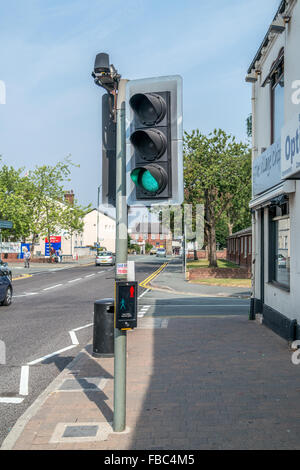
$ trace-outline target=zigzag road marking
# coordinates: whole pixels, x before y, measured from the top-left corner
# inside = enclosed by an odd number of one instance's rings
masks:
[[[71,337],[72,345],[45,356],[41,357],[26,364],[21,367],[20,383],[19,390],[19,394],[22,397],[0,397],[0,403],[7,404],[18,404],[22,403],[24,399],[29,393],[29,367],[37,364],[43,362],[43,361],[59,354],[66,351],[74,348],[80,344],[78,340],[75,332],[84,329],[93,325],[93,323],[89,323],[89,324],[79,327],[69,331],[70,337]]]

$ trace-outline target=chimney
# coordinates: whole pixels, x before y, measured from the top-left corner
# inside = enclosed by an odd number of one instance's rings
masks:
[[[75,204],[74,203],[74,194],[73,190],[69,190],[71,191],[66,191],[64,197],[65,197],[65,201],[71,205]]]

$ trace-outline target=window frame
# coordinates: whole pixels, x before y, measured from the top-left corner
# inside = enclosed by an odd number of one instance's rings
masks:
[[[279,84],[281,80],[285,78],[284,69],[284,54],[282,53],[280,57],[274,62],[278,62],[274,70],[270,72],[270,110],[271,132],[271,140],[270,144],[272,145],[275,141],[275,121],[274,117],[275,105],[274,103],[275,99],[275,89]]]
[[[291,273],[289,270],[289,283],[287,284],[280,282],[276,279],[276,258],[278,251],[278,247],[276,243],[277,239],[277,226],[276,222],[281,220],[290,219],[289,203],[288,201],[281,205],[270,207],[268,212],[269,220],[269,260],[268,264],[269,278],[269,283],[273,284],[277,287],[289,292],[291,283]],[[281,215],[273,215],[276,210],[276,206],[284,213]],[[291,227],[288,228],[291,230]]]

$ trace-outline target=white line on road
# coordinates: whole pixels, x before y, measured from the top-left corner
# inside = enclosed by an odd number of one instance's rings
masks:
[[[96,273],[91,273],[93,274],[86,275],[85,278],[91,277],[96,275],[94,274]]]
[[[69,331],[69,335],[70,334],[73,345],[78,345],[79,343],[79,342],[76,335],[74,331],[72,330],[73,331]]]
[[[71,335],[72,345],[40,358],[30,362],[26,365],[21,367],[21,371],[19,391],[19,395],[27,396],[29,392],[29,386],[28,388],[29,380],[29,366],[35,365],[61,353],[74,348],[80,344],[74,331],[78,331],[89,327],[93,325],[93,323],[89,323],[89,324],[79,327],[69,331],[70,337]],[[19,404],[23,402],[24,398],[14,397],[0,397],[0,403],[9,404]]]
[[[28,390],[29,372],[29,367],[27,364],[26,366],[22,366],[21,371],[20,383],[19,394],[24,396],[28,395]]]
[[[84,329],[93,325],[93,323],[90,323],[84,326],[80,327],[79,327],[75,329],[71,330],[74,331],[74,332],[77,331]]]
[[[46,288],[44,288],[43,291],[45,291],[59,287],[63,285],[64,284],[59,284]]]
[[[81,278],[72,279],[74,280],[69,280],[68,283],[72,283],[80,280],[83,278],[79,277]]]
[[[23,402],[24,398],[10,397],[0,397],[0,403],[13,404],[19,404]]]
[[[67,347],[57,351],[51,354],[47,355],[35,360],[28,363],[26,364],[30,366],[33,365],[37,364],[41,362],[42,362],[47,359],[60,354],[61,353],[74,348],[77,345],[73,345],[68,347]]]
[[[145,290],[138,298],[139,298],[139,299],[143,297],[147,292],[149,292],[150,289]]]

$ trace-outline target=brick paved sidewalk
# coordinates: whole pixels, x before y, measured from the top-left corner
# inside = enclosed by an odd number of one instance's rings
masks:
[[[300,449],[300,401],[299,366],[293,365],[287,343],[265,327],[241,315],[234,318],[198,318],[142,319],[138,329],[128,333],[127,408],[127,433],[113,434],[110,424],[113,418],[113,359],[96,359],[90,356],[90,345],[73,361],[72,366],[64,370],[39,400],[19,421],[5,442],[3,448],[26,449],[151,449],[155,450],[220,449]]]

